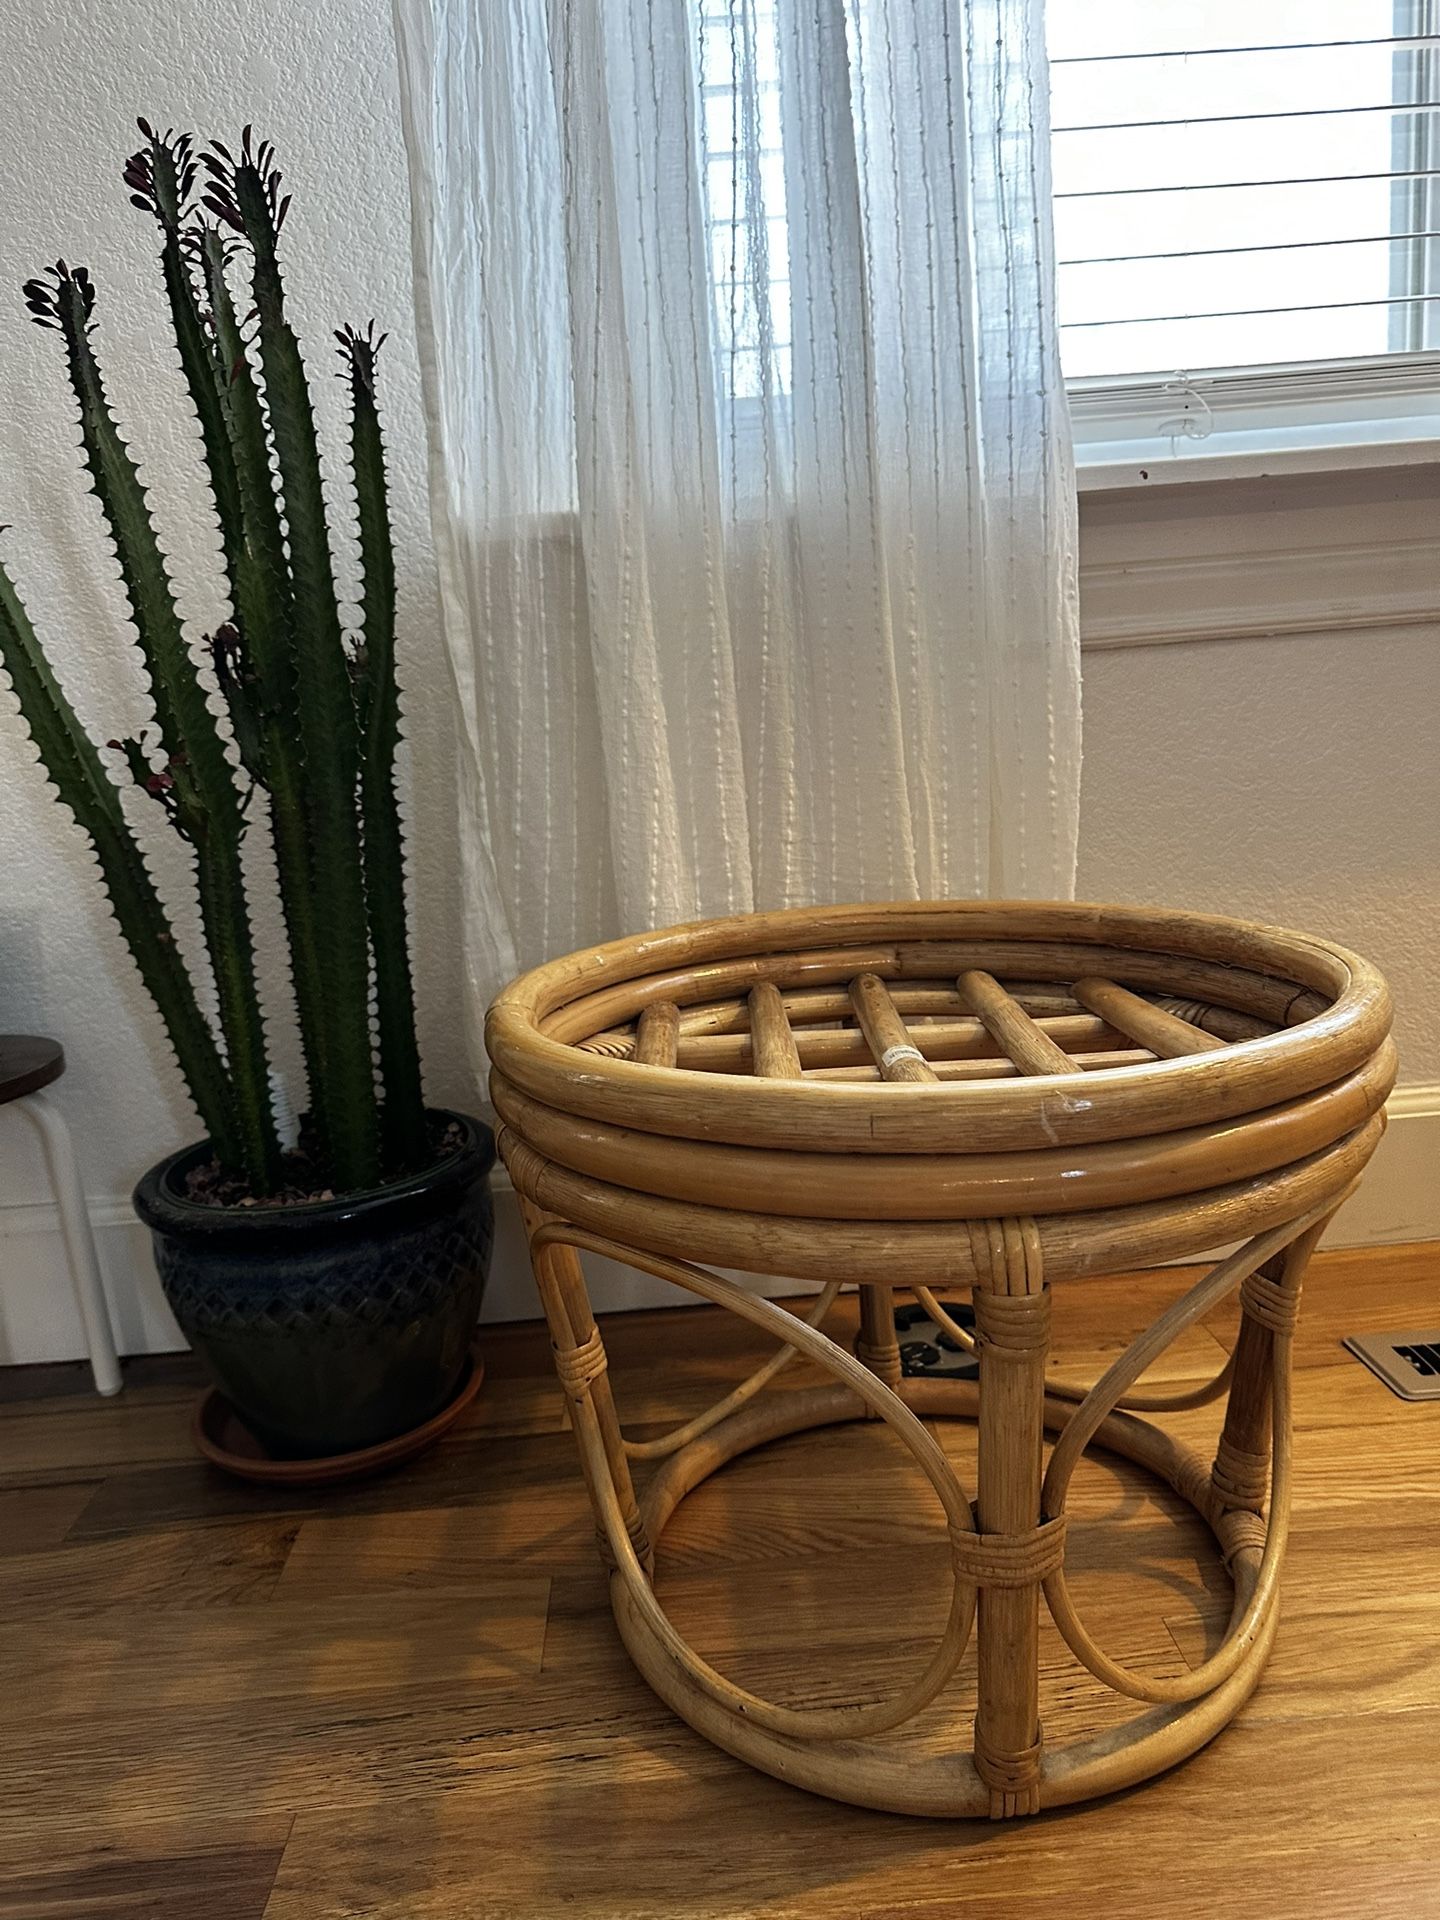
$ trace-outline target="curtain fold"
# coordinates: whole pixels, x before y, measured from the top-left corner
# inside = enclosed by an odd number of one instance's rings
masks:
[[[1079,689],[1073,476],[1054,315],[1044,49],[1036,0],[395,0],[431,449],[432,505],[464,753],[466,940],[478,1007],[515,968],[594,939],[688,917],[815,901],[981,894],[1063,896],[1073,889],[1079,776]]]

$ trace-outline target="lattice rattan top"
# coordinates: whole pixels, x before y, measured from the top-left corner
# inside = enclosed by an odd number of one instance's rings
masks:
[[[869,1152],[1002,1150],[1082,1139],[1115,1139],[1252,1113],[1328,1085],[1375,1059],[1386,1043],[1390,1013],[1383,983],[1366,962],[1328,943],[1243,922],[1119,907],[946,904],[800,911],[702,923],[569,956],[520,979],[495,1003],[488,1029],[500,1098],[512,1084],[552,1108],[689,1138]]]
[[[1108,1071],[1157,1059],[1186,1057],[1272,1032],[1281,1024],[1191,998],[1167,995],[1145,997],[1096,974],[1068,983],[1001,981],[983,969],[970,969],[952,979],[888,981],[867,970],[831,987],[782,987],[765,980],[741,998],[724,997],[685,1005],[666,999],[652,1001],[636,1018],[575,1042],[581,1052],[694,1071],[871,1083],[993,1079],[1006,1076]],[[1314,998],[1298,989],[1290,1005]]]

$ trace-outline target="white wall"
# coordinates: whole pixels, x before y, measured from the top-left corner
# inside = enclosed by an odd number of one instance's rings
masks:
[[[448,694],[436,623],[411,307],[406,200],[386,0],[211,0],[187,10],[149,0],[74,0],[65,11],[0,0],[8,184],[0,202],[0,256],[17,285],[0,291],[0,522],[12,523],[4,551],[82,715],[106,736],[134,726],[135,677],[92,499],[82,491],[55,338],[25,324],[17,283],[58,255],[90,265],[100,287],[99,340],[113,399],[137,451],[186,590],[181,609],[203,628],[215,538],[195,500],[193,433],[181,404],[153,271],[154,231],[118,186],[135,114],[232,138],[247,119],[276,140],[296,201],[287,260],[296,316],[310,351],[323,426],[335,445],[344,397],[327,364],[330,328],[375,314],[391,332],[384,391],[401,574],[402,669],[411,742],[422,1037],[432,1098],[475,1104],[460,1050],[453,765]],[[1362,496],[1305,481],[1299,527],[1277,536],[1274,497],[1187,489],[1086,501],[1086,758],[1081,889],[1094,896],[1169,898],[1332,930],[1376,956],[1397,986],[1406,1081],[1440,1083],[1440,1036],[1429,972],[1440,943],[1440,779],[1433,733],[1440,702],[1440,629],[1413,624],[1415,587],[1399,616],[1413,623],[1367,632],[1355,625],[1345,582],[1359,578],[1361,610],[1397,577],[1379,548],[1403,526],[1413,547],[1435,492],[1391,500],[1372,475]],[[161,1345],[172,1336],[125,1199],[140,1171],[195,1131],[153,1015],[102,903],[83,844],[39,778],[9,695],[0,695],[0,1029],[46,1031],[64,1040],[72,1067],[56,1094],[76,1133],[125,1346]],[[15,1117],[0,1112],[0,1361],[78,1352],[78,1331],[32,1146]],[[1369,1238],[1440,1229],[1420,1201],[1427,1152],[1413,1127],[1357,1231]],[[498,1314],[528,1311],[529,1294],[513,1258],[506,1258],[492,1300]],[[1316,632],[1279,639],[1212,637],[1295,624],[1300,601]],[[1245,600],[1226,555],[1248,545],[1253,563]],[[1346,568],[1343,532],[1358,515],[1367,530]],[[1234,610],[1271,596],[1247,627]],[[1128,642],[1190,634],[1158,649]]]
[[[1440,1082],[1440,997],[1436,993],[1440,922],[1440,627],[1369,634],[1327,634],[1090,654],[1085,663],[1086,749],[1080,890],[1087,898],[1159,899],[1323,932],[1376,961],[1395,994],[1403,1084]]]
[[[1087,495],[1081,502],[1085,744],[1079,893],[1088,898],[1163,899],[1321,931],[1362,951],[1383,969],[1395,994],[1402,1086],[1440,1084],[1440,995],[1435,990],[1440,916],[1440,466],[1434,464]]]
[[[1390,1128],[1361,1188],[1330,1232],[1332,1244],[1370,1244],[1440,1236],[1440,1002],[1435,993],[1435,956],[1440,946],[1440,604],[1440,465],[1359,469],[1085,495],[1081,501],[1085,740],[1079,892],[1089,898],[1168,900],[1326,932],[1374,959],[1394,991],[1401,1091],[1390,1102]]]

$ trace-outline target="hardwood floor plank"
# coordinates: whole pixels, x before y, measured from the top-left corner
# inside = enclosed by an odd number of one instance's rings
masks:
[[[1440,1476],[1435,1469],[1440,1450],[1440,1406],[1411,1404],[1408,1418],[1380,1429],[1368,1422],[1351,1425],[1306,1424],[1297,1460],[1295,1505],[1298,1514],[1318,1508],[1377,1511],[1377,1517],[1393,1521],[1407,1516],[1440,1520]]]
[[[301,1524],[278,1584],[278,1599],[296,1604],[343,1589],[351,1593],[411,1589],[430,1595],[468,1593],[495,1580],[497,1558],[503,1558],[503,1543],[470,1506],[444,1509],[312,1517]]]
[[[102,1807],[107,1823],[127,1828],[181,1808],[192,1820],[223,1820],[242,1808],[257,1819],[337,1807],[362,1808],[454,1791],[476,1777],[547,1775],[554,1784],[572,1770],[607,1769],[622,1750],[659,1769],[696,1739],[635,1676],[616,1637],[600,1588],[587,1630],[571,1616],[564,1665],[457,1679],[455,1670],[473,1642],[462,1641],[469,1599],[448,1601],[450,1627],[425,1611],[404,1611],[410,1638],[397,1640],[395,1653],[365,1636],[363,1611],[349,1634],[326,1642],[313,1670],[301,1676],[292,1661],[286,1689],[271,1685],[260,1645],[236,1655],[217,1702],[206,1696],[203,1661],[192,1665],[196,1686],[127,1684],[114,1714],[97,1704],[94,1685],[79,1679],[58,1700],[53,1672],[44,1685],[43,1720],[25,1727],[0,1725],[4,1796],[0,1801],[0,1859],[18,1837],[31,1846],[47,1839],[60,1859],[74,1842],[76,1807]],[[119,1640],[102,1647],[108,1673],[119,1669],[126,1649]],[[73,1649],[77,1663],[91,1652],[88,1642]],[[734,1767],[723,1754],[712,1754],[717,1768]]]
[[[0,1560],[16,1554],[27,1554],[58,1545],[94,1495],[98,1481],[65,1482],[34,1488],[0,1489]]]
[[[604,1920],[871,1920],[879,1914],[940,1920],[1104,1914],[1108,1920],[1234,1919],[1307,1920],[1338,1914],[1371,1920],[1418,1920],[1440,1896],[1440,1798],[1415,1786],[1433,1779],[1440,1711],[1368,1718],[1350,1759],[1339,1736],[1343,1721],[1281,1724],[1250,1731],[1243,1721],[1178,1771],[1130,1794],[1054,1817],[1009,1824],[926,1822],[867,1812],[799,1793],[738,1766],[717,1773],[703,1743],[615,1754],[608,1765],[494,1775],[403,1806],[367,1811],[365,1829],[345,1810],[304,1812],[296,1821],[265,1920],[550,1920],[570,1910]],[[504,1831],[504,1847],[477,1848],[474,1836]]]
[[[0,1487],[65,1476],[70,1479],[111,1474],[125,1468],[186,1461],[194,1457],[189,1427],[194,1396],[127,1401],[123,1394],[110,1402],[93,1397],[78,1401],[20,1403],[0,1419]]]
[[[279,1579],[297,1529],[295,1522],[264,1520],[214,1528],[183,1530],[81,1542],[0,1559],[0,1624],[19,1627],[28,1620],[81,1616],[142,1605],[157,1612],[265,1599]]]
[[[1428,1709],[1440,1696],[1440,1604],[1432,1594],[1395,1600],[1376,1608],[1288,1606],[1284,1609],[1282,1630],[1261,1690],[1246,1712],[1255,1727],[1294,1718],[1337,1719],[1342,1711],[1357,1715]],[[1193,1665],[1218,1643],[1224,1622],[1213,1616],[1207,1624],[1188,1615],[1172,1623],[1172,1635],[1186,1660]],[[1324,1688],[1315,1686],[1317,1669],[1325,1672]],[[1439,1771],[1430,1785],[1440,1787]]]
[[[283,1853],[282,1846],[226,1852],[216,1850],[151,1858],[121,1855],[90,1867],[65,1867],[0,1883],[0,1920],[165,1920],[256,1920],[263,1919]]]
[[[462,1690],[537,1674],[542,1656],[549,1584],[546,1579],[501,1578],[472,1586],[463,1596],[365,1592],[304,1595],[302,1605],[281,1600],[203,1609],[116,1608],[97,1615],[9,1626],[0,1647],[0,1727],[33,1728],[51,1711],[98,1712],[118,1725],[169,1708],[203,1717],[223,1711],[252,1712],[262,1703],[280,1714],[293,1698],[339,1702]]]
[[[96,1391],[88,1361],[17,1365],[0,1369],[0,1419],[36,1401],[58,1402],[90,1399]],[[121,1362],[123,1387],[128,1400],[139,1396],[188,1398],[203,1385],[203,1370],[193,1354],[185,1351],[127,1356]]]
[[[129,1390],[110,1402],[94,1397],[21,1401],[0,1410],[0,1489],[62,1478],[114,1476],[132,1469],[172,1465],[182,1469],[199,1467],[191,1437],[191,1422],[197,1394],[189,1384]],[[435,1457],[504,1436],[560,1432],[563,1425],[563,1407],[549,1379],[503,1379],[492,1387],[488,1381],[475,1403],[442,1443]]]
[[[88,1822],[61,1863],[20,1844],[0,1864],[0,1920],[202,1920],[261,1920],[293,1822],[288,1816],[266,1821],[223,1820],[203,1827],[174,1821],[151,1823],[124,1832]]]
[[[376,1479],[348,1486],[314,1489],[283,1489],[246,1485],[226,1477],[197,1460],[117,1474],[103,1484],[72,1529],[72,1539],[86,1539],[285,1515],[368,1514],[448,1507],[485,1508],[484,1524],[498,1529],[506,1544],[496,1552],[511,1556],[526,1544],[562,1543],[572,1564],[594,1550],[572,1435],[557,1431],[521,1436],[472,1435],[438,1447],[416,1461]]]

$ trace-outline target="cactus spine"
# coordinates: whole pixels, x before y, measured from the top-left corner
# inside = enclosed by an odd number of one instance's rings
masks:
[[[33,319],[61,334],[80,419],[83,456],[118,560],[151,696],[153,730],[119,742],[120,771],[156,801],[189,848],[218,1012],[218,1034],[208,1025],[113,780],[47,664],[9,575],[0,566],[0,654],[48,776],[95,848],[114,913],[160,1013],[219,1162],[261,1197],[283,1178],[241,852],[253,788],[266,793],[321,1180],[342,1191],[420,1168],[428,1157],[405,922],[403,852],[393,774],[400,716],[394,674],[394,574],[375,383],[376,332],[339,334],[352,400],[351,439],[365,587],[361,635],[347,640],[337,595],[313,410],[298,342],[287,317],[277,244],[288,208],[269,146],[245,133],[237,155],[217,143],[203,155],[204,193],[190,136],[156,133],[142,120],[143,145],[124,169],[133,202],[155,218],[161,234],[161,271],[186,388],[200,426],[222,551],[226,610],[208,642],[230,722],[228,743],[179,621],[170,575],[136,468],[114,422],[92,341],[95,293],[86,270],[60,263],[25,288]],[[232,289],[238,262],[250,279],[243,302]]]

